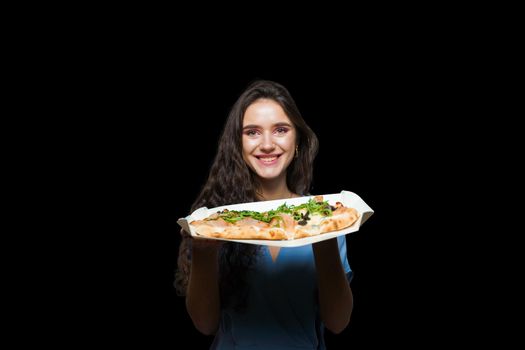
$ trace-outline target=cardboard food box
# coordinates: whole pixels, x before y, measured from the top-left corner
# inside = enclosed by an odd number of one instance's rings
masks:
[[[305,203],[311,198],[315,197],[315,195],[295,198],[256,202],[238,204],[222,206],[209,209],[205,207],[199,208],[185,218],[181,218],[177,221],[179,225],[197,239],[211,239],[240,242],[241,243],[271,246],[290,247],[297,247],[314,243],[358,231],[361,225],[370,218],[374,212],[357,194],[347,191],[343,191],[340,193],[323,195],[323,200],[334,206],[335,202],[340,202],[346,207],[355,208],[359,214],[358,220],[351,226],[341,230],[322,234],[315,236],[289,240],[258,240],[236,239],[230,239],[206,237],[199,235],[189,223],[195,220],[201,220],[216,212],[226,209],[239,211],[243,210],[260,211],[268,211],[276,208],[285,203],[288,205],[299,205]]]

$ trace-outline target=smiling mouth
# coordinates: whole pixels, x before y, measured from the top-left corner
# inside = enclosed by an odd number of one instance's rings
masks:
[[[257,159],[264,163],[270,164],[277,160],[280,156],[281,155],[266,155],[262,156],[256,156]]]

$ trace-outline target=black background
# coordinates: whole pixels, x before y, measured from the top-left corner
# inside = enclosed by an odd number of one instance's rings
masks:
[[[91,93],[85,109],[90,114],[85,130],[95,130],[84,153],[91,158],[80,171],[87,180],[85,184],[86,195],[97,202],[94,228],[89,239],[95,251],[84,263],[89,272],[83,289],[90,291],[83,302],[87,319],[95,315],[96,322],[85,329],[90,339],[102,335],[112,344],[144,344],[171,348],[193,343],[196,349],[207,349],[212,339],[196,332],[185,310],[183,298],[176,296],[173,284],[179,241],[178,217],[186,216],[205,179],[214,156],[222,126],[233,103],[250,81],[259,78],[278,81],[288,88],[307,122],[320,138],[320,151],[315,164],[313,194],[334,193],[346,190],[358,193],[376,212],[359,231],[347,236],[349,261],[353,271],[354,312],[349,327],[339,335],[326,334],[329,349],[370,348],[386,343],[393,345],[417,345],[437,332],[442,337],[455,332],[450,326],[434,328],[435,318],[446,316],[439,277],[444,264],[429,257],[441,244],[434,233],[442,229],[427,222],[436,222],[429,214],[434,198],[443,188],[433,180],[442,173],[440,150],[436,150],[434,141],[440,137],[444,98],[439,87],[444,78],[439,71],[428,71],[426,66],[400,60],[383,61],[372,57],[361,57],[356,61],[340,61],[335,65],[327,63],[311,68],[290,64],[277,68],[264,64],[224,65],[217,63],[158,60],[148,57],[143,65],[134,60],[132,65],[123,58],[103,65],[104,78]],[[95,68],[91,73],[90,82],[99,78]]]

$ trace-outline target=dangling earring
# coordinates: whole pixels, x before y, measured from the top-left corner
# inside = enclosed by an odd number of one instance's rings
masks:
[[[295,152],[295,158],[298,158],[298,145],[296,145]]]

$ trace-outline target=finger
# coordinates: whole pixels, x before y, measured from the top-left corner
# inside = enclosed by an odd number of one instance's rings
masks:
[[[182,230],[181,228],[180,233],[183,238],[191,237],[191,236],[188,232],[183,229]]]

